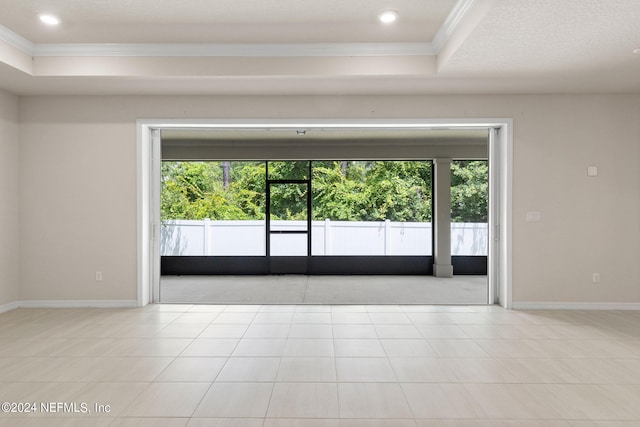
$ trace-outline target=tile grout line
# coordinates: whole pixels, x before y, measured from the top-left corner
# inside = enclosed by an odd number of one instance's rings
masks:
[[[335,382],[336,392],[337,406],[339,423],[341,426],[342,414],[342,408],[340,402],[340,385],[338,375],[338,371],[336,351],[336,341],[334,329],[334,317],[333,306],[330,306],[331,330],[332,341],[333,347],[333,363],[335,374]]]

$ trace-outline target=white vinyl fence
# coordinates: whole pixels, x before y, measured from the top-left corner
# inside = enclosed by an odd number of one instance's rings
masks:
[[[331,221],[312,221],[312,255],[432,255],[432,224],[421,222],[414,223],[385,221],[367,222]],[[249,221],[175,220],[163,222],[161,233],[161,255],[200,256],[204,255],[237,256],[265,256],[265,221]],[[452,255],[487,255],[488,241],[488,228],[486,223],[451,223]],[[271,234],[271,255],[306,255],[306,234]],[[271,230],[306,230],[306,221],[271,221]]]

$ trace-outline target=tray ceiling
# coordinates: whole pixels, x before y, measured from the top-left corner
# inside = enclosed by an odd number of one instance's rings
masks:
[[[309,0],[192,0],[185,2],[166,0],[3,0],[0,6],[0,88],[20,95],[55,94],[286,94],[426,94],[525,93],[640,93],[640,55],[632,52],[640,48],[640,32],[637,25],[640,3],[636,0],[535,0],[329,0],[320,2]],[[399,11],[399,20],[391,26],[379,23],[375,16],[386,7]],[[63,22],[56,28],[44,27],[36,17],[44,12],[57,14]]]

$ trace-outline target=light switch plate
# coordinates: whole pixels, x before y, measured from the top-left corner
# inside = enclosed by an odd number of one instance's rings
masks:
[[[529,222],[537,222],[541,221],[541,213],[539,212],[527,212],[526,215],[526,221]]]
[[[598,176],[598,168],[595,166],[589,166],[587,170],[587,175],[590,177],[594,177]]]

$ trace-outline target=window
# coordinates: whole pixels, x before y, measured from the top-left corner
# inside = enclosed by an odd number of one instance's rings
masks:
[[[196,162],[180,161],[164,161],[162,165],[161,217],[162,221],[161,244],[161,255],[195,256],[212,255],[238,256],[257,255],[265,256],[265,162],[245,162],[211,161]]]
[[[311,193],[311,256],[428,256],[432,254],[432,162],[423,160],[413,161],[286,161],[251,162],[245,161],[163,161],[162,168],[161,214],[162,218],[161,256],[266,256],[268,247],[272,256],[290,255],[306,256],[308,232],[308,198]],[[266,224],[267,198],[269,205],[269,224]],[[266,240],[267,225],[269,229],[269,246]]]
[[[312,255],[371,255],[375,256],[394,255],[432,255],[432,198],[431,193],[432,165],[430,161],[315,161],[312,168],[313,208]]]

